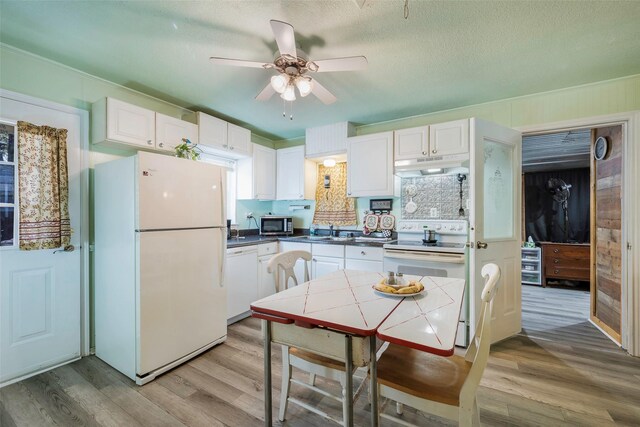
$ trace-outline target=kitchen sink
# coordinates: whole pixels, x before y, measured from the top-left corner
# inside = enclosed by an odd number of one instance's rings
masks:
[[[335,241],[352,241],[356,239],[353,237],[330,237],[330,240]]]

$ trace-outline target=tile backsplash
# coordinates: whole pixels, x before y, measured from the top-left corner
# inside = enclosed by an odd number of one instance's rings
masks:
[[[410,220],[429,219],[442,219],[447,220],[468,219],[467,201],[469,197],[469,175],[463,182],[463,196],[462,205],[465,210],[465,216],[459,216],[460,201],[459,192],[459,184],[456,175],[441,175],[439,176],[429,176],[409,178],[402,178],[401,183],[401,215],[402,219]],[[413,198],[413,202],[417,205],[417,210],[413,213],[407,213],[405,207],[410,200],[406,190],[408,185],[415,185],[416,189],[416,194]]]

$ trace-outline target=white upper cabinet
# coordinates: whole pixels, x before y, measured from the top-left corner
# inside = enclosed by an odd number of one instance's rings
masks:
[[[289,148],[281,149],[277,150],[277,180],[276,178],[277,190],[276,195],[278,200],[311,200],[315,199],[315,191],[317,175],[317,164],[305,159],[305,146],[296,146]]]
[[[394,192],[393,157],[393,132],[381,133],[348,138],[347,143],[347,196],[352,197],[385,196],[393,196]]]
[[[248,156],[251,155],[252,144],[251,141],[251,133],[249,130],[230,123],[228,123],[227,134],[227,138],[228,146],[229,150],[233,151],[237,155],[244,155]]]
[[[192,123],[162,114],[156,113],[155,129],[156,139],[156,148],[163,151],[174,152],[176,146],[181,144],[183,138],[187,139],[194,144],[198,144],[198,126]]]
[[[92,142],[95,144],[104,142],[130,145],[150,149],[155,149],[155,112],[111,98],[105,98],[92,104]]]
[[[218,118],[205,114],[201,112],[197,112],[196,116],[198,125],[199,143],[214,149],[222,156],[233,158],[243,158],[251,155],[251,132],[248,130],[227,122]]]
[[[464,119],[434,125],[411,128],[399,130],[394,132],[394,154],[395,160],[409,160],[424,157],[434,157],[458,154],[464,154],[469,152],[469,119]]]
[[[455,154],[469,153],[469,119],[463,119],[429,126],[429,144],[431,156],[443,156]]]
[[[418,127],[399,130],[394,132],[394,157],[396,161],[399,160],[414,159],[427,156],[429,152],[429,126],[421,126],[423,127]]]
[[[244,159],[239,159],[237,163],[237,199],[243,199],[276,200],[276,150],[253,143],[252,156]]]
[[[318,158],[333,155],[346,153],[346,142],[348,137],[355,136],[355,126],[347,121],[334,124],[311,128],[307,128],[305,134],[306,158]]]

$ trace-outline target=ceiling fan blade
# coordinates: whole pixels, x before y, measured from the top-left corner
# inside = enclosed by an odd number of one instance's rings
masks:
[[[297,58],[297,54],[296,50],[295,41],[294,28],[288,23],[276,20],[271,20],[270,22],[272,29],[279,51],[281,55],[288,55],[294,58]]]
[[[272,95],[276,93],[271,84],[272,83],[268,83],[266,87],[255,97],[256,100],[261,101],[266,101],[271,98]]]
[[[225,58],[215,57],[210,57],[210,60],[214,63],[222,65],[238,66],[242,67],[261,68],[269,68],[273,64],[260,62],[242,60]]]
[[[318,66],[317,72],[325,72],[348,71],[363,70],[367,68],[368,64],[366,57],[362,56],[355,56],[353,57],[338,58],[314,61],[313,62]]]
[[[338,99],[316,80],[314,78],[312,89],[312,93],[325,104],[329,105],[335,102]]]

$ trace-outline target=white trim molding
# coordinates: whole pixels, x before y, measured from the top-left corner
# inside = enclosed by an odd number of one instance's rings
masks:
[[[614,125],[623,125],[624,142],[623,185],[622,228],[622,250],[627,255],[622,257],[622,310],[621,345],[633,356],[640,356],[640,198],[633,197],[634,191],[630,190],[640,188],[640,111],[630,112],[599,116],[521,127],[517,129],[526,135],[530,135],[575,129],[600,127]]]

